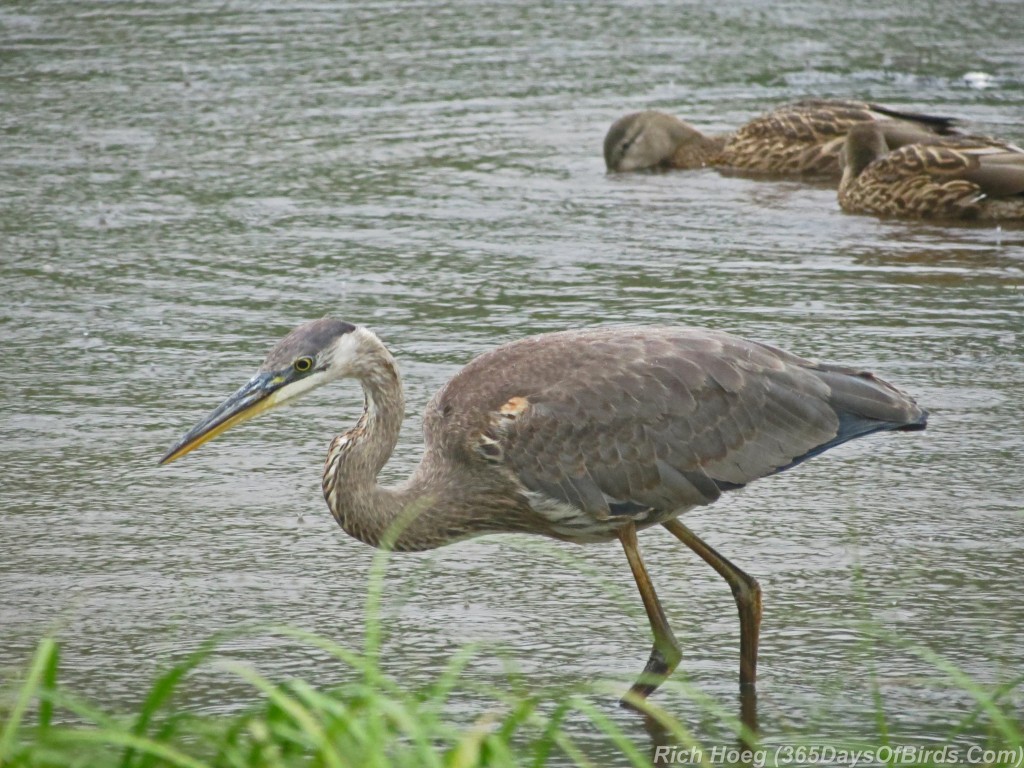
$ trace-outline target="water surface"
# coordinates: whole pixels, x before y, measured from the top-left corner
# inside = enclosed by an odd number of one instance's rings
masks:
[[[153,2],[8,3],[0,11],[0,266],[6,387],[0,433],[3,482],[0,518],[0,674],[11,679],[47,631],[63,640],[63,677],[86,698],[125,710],[138,704],[145,680],[216,632],[257,622],[294,624],[358,647],[372,551],[338,530],[320,498],[319,471],[329,438],[356,419],[362,402],[353,386],[334,387],[226,437],[167,469],[154,463],[173,440],[248,377],[272,342],[297,323],[328,313],[372,326],[397,354],[406,381],[410,417],[384,480],[403,478],[419,460],[419,414],[432,393],[474,354],[528,333],[601,323],[674,323],[721,327],[807,355],[874,370],[914,394],[933,414],[928,433],[863,439],[687,515],[688,524],[761,581],[766,592],[759,689],[759,721],[768,739],[876,740],[880,705],[894,742],[941,743],[974,704],[910,647],[929,648],[988,686],[1011,680],[1023,666],[1021,401],[1024,396],[1024,231],[1010,227],[929,225],[841,215],[829,186],[761,182],[706,172],[606,177],[599,149],[607,125],[629,110],[662,107],[707,130],[725,130],[777,103],[810,95],[858,98],[968,118],[970,128],[1024,142],[1024,19],[1016,2],[864,4],[638,3],[620,6],[447,3],[157,3]],[[581,548],[525,537],[490,537],[390,562],[384,611],[388,671],[413,686],[433,679],[456,647],[473,640],[497,649],[470,667],[471,682],[502,685],[510,663],[541,691],[598,679],[627,685],[646,659],[649,627],[618,546]],[[727,586],[665,532],[649,531],[640,542],[685,653],[677,678],[733,711],[739,635]],[[273,678],[300,675],[326,685],[350,673],[308,650],[260,637],[235,639],[225,654],[251,662]],[[182,704],[202,712],[236,712],[253,699],[245,685],[211,674],[194,679]],[[709,743],[722,742],[726,728],[671,684],[656,699]],[[576,735],[601,765],[622,759],[583,723]],[[607,712],[643,745],[648,735],[607,696]],[[981,743],[984,722],[956,737],[963,746]],[[467,691],[456,700],[468,717],[484,704]]]

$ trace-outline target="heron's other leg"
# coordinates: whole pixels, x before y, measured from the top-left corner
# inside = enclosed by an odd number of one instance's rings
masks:
[[[658,688],[675,668],[681,657],[681,650],[668,622],[642,559],[638,546],[635,524],[631,522],[620,529],[618,534],[645,606],[654,636],[654,641],[651,654],[643,672],[621,703],[625,706],[630,706],[628,699],[632,697],[645,698]]]
[[[678,520],[671,520],[662,524],[684,544],[696,553],[725,579],[731,588],[739,612],[741,653],[740,672],[740,686],[751,686],[755,685],[760,625],[762,616],[762,593],[758,581],[734,565]]]

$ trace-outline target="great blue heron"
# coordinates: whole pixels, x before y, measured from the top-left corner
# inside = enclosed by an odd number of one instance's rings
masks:
[[[728,134],[706,136],[679,118],[657,111],[645,111],[626,115],[612,124],[604,139],[604,156],[608,170],[619,172],[658,168],[695,169],[709,166],[775,176],[810,176],[839,179],[840,174],[839,157],[845,135],[851,126],[867,122],[880,126],[890,149],[937,135],[956,134],[952,118],[897,111],[880,105],[852,101],[806,100],[781,106]]]
[[[880,131],[874,125],[866,124],[851,128],[844,146],[844,171],[838,190],[839,205],[847,212],[914,218],[981,220],[1024,220],[1024,149],[1012,144],[985,137],[966,137],[958,141],[946,140],[940,145],[920,143],[905,146],[890,152]]]
[[[424,419],[425,453],[413,475],[398,487],[381,487],[375,479],[396,446],[404,411],[403,391],[394,357],[369,329],[326,317],[298,327],[272,349],[254,376],[169,450],[161,461],[169,463],[244,420],[338,378],[356,378],[364,392],[364,412],[356,425],[331,441],[323,476],[323,492],[333,516],[348,534],[368,544],[403,551],[426,550],[477,535],[504,532],[534,533],[581,544],[620,540],[650,619],[655,642],[643,674],[629,691],[645,698],[671,673],[682,655],[637,548],[637,530],[661,524],[708,563],[730,584],[739,611],[741,630],[740,685],[754,685],[762,604],[759,584],[676,519],[680,514],[761,477],[783,471],[840,443],[875,431],[924,429],[927,415],[910,397],[869,373],[806,360],[767,345],[712,330],[667,327],[591,328],[539,335],[501,346],[472,360],[429,402]]]

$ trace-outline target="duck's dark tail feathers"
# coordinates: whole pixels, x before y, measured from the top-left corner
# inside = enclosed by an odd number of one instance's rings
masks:
[[[873,103],[869,105],[871,110],[895,119],[915,122],[927,127],[932,131],[941,135],[955,135],[959,133],[958,127],[961,121],[954,118],[907,111],[896,110],[885,106]]]

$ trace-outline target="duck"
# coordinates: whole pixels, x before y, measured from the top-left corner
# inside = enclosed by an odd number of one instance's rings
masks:
[[[1003,221],[1024,221],[1024,148],[990,137],[963,137],[957,140],[947,139],[937,143],[913,143],[890,151],[882,132],[876,125],[863,124],[852,127],[845,140],[842,161],[844,168],[837,194],[840,208],[849,213],[920,219]]]
[[[777,177],[815,177],[837,181],[842,173],[839,160],[846,134],[852,126],[863,123],[879,125],[890,149],[930,137],[958,135],[955,118],[900,111],[872,103],[842,100],[807,99],[781,106],[728,134],[706,135],[675,116],[654,110],[631,113],[615,121],[605,135],[603,150],[608,172],[623,172],[653,169],[695,169],[709,167]]]

